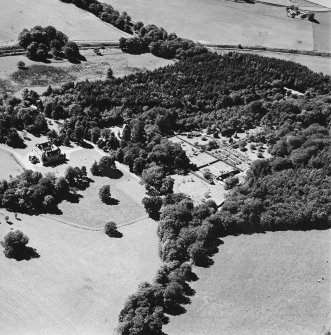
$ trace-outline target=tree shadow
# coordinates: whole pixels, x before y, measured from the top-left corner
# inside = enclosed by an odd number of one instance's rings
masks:
[[[104,202],[108,205],[117,205],[121,202],[119,200],[114,198],[110,198],[110,199]]]
[[[123,236],[123,234],[121,232],[117,231],[116,232],[112,232],[112,234],[111,235],[107,234],[109,237],[114,238],[122,238]]]
[[[218,238],[215,240],[210,242],[207,246],[207,252],[198,259],[195,263],[196,266],[200,267],[207,268],[213,265],[214,263],[214,259],[213,261],[212,257],[219,252],[219,246],[225,243],[220,239]]]
[[[78,59],[73,59],[69,58],[71,59],[68,58],[68,61],[73,64],[81,64],[81,61]]]
[[[36,249],[28,246],[26,246],[21,248],[20,248],[14,252],[10,253],[10,255],[7,255],[5,251],[4,252],[7,258],[15,259],[16,261],[29,260],[35,258],[39,258],[40,256]]]
[[[90,145],[92,144],[86,142],[86,141],[83,140],[80,144],[80,146],[86,149],[94,149],[93,145]]]
[[[86,57],[80,54],[77,56],[77,60],[82,61],[87,61]]]
[[[46,165],[49,167],[54,167],[52,168],[66,164],[68,163],[66,162],[70,161],[66,158],[65,160],[51,163]]]
[[[320,23],[317,19],[313,18],[314,19],[310,19],[309,21],[317,24],[321,24]]]
[[[178,304],[166,307],[166,311],[164,311],[168,314],[175,316],[181,315],[186,313],[186,311],[187,311],[185,307],[178,303]]]
[[[80,194],[76,193],[69,193],[67,197],[64,199],[71,203],[79,203],[79,200],[84,197]]]
[[[122,171],[121,171],[118,169],[111,169],[106,173],[102,175],[105,176],[111,179],[120,179],[123,175]]]

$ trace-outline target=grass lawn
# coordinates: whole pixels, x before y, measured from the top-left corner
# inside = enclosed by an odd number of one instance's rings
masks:
[[[29,245],[39,252],[40,258],[20,262],[6,258],[0,249],[0,260],[1,264],[0,279],[1,286],[0,295],[1,310],[0,315],[0,327],[2,335],[45,335],[112,334],[117,324],[119,313],[129,295],[135,292],[140,282],[151,281],[159,265],[156,229],[155,221],[147,220],[119,229],[124,234],[121,239],[112,239],[101,232],[90,232],[67,226],[42,217],[19,216],[23,221],[16,221],[10,213],[13,223],[12,227],[4,222],[3,216],[0,216],[0,241],[11,229],[20,229],[30,237]]]
[[[214,258],[214,265],[207,269],[195,268],[199,280],[191,285],[196,291],[196,295],[192,299],[192,304],[187,306],[187,313],[180,316],[172,317],[169,324],[163,329],[167,334],[176,335],[217,335],[224,334],[229,335],[242,334],[249,335],[264,334],[277,335],[318,334],[327,322],[331,294],[330,287],[330,246],[331,230],[326,231],[300,231],[270,232],[263,234],[224,237],[224,244],[219,246],[219,252]]]

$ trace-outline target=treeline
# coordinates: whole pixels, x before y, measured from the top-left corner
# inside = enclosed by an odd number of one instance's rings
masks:
[[[176,58],[179,59],[184,59],[199,54],[206,53],[207,49],[190,40],[179,38],[174,33],[168,34],[164,28],[160,28],[153,24],[145,25],[140,21],[134,23],[126,12],[120,13],[109,4],[101,3],[96,0],[60,0],[63,2],[76,4],[76,6],[92,13],[103,21],[108,23],[125,32],[135,36],[131,38],[126,38],[122,37],[120,40],[120,47],[123,52],[135,54],[139,54],[151,52],[154,56],[170,59]]]
[[[68,167],[64,177],[57,178],[54,174],[48,173],[43,176],[40,172],[30,170],[26,170],[16,177],[6,180],[0,181],[0,206],[11,211],[33,214],[46,213],[53,213],[57,211],[57,206],[62,200],[70,198],[75,195],[76,190],[86,188],[89,184],[89,180],[87,177],[87,172],[85,167]]]
[[[20,46],[26,50],[25,54],[27,58],[37,61],[45,61],[49,58],[55,57],[56,58],[66,58],[71,61],[76,61],[84,58],[80,55],[79,49],[76,43],[68,40],[68,38],[65,34],[51,26],[44,27],[36,26],[30,30],[25,29],[20,33],[18,38]]]
[[[73,4],[82,9],[86,10],[90,12],[99,18],[103,21],[108,23],[125,32],[131,34],[133,33],[133,28],[134,24],[131,20],[131,18],[126,12],[120,13],[116,10],[110,5],[105,3],[101,3],[96,0],[60,0],[60,1]]]
[[[22,100],[13,96],[5,96],[0,101],[0,143],[4,143],[12,147],[25,147],[24,141],[17,131],[25,130],[35,135],[45,134],[47,132],[48,128],[47,122],[43,113],[43,104],[36,92],[25,89],[22,95]]]
[[[210,256],[217,251],[217,238],[212,218],[215,214],[217,207],[213,201],[209,201],[204,204],[197,206],[184,194],[169,194],[162,199],[162,212],[158,229],[158,235],[160,239],[160,253],[163,263],[152,284],[146,283],[141,284],[137,293],[129,297],[119,316],[119,322],[118,333],[122,335],[134,334],[139,335],[155,335],[162,334],[162,326],[168,322],[166,314],[177,315],[185,311],[184,306],[190,302],[190,298],[194,293],[188,283],[198,278],[192,271],[191,263],[198,265],[206,265],[210,263]]]
[[[140,21],[134,27],[135,37],[131,38],[120,38],[120,47],[123,52],[134,54],[151,53],[156,56],[168,59],[184,59],[192,57],[199,54],[203,54],[209,52],[206,48],[190,40],[177,37],[177,35],[173,33],[168,33],[164,28],[160,28],[153,24],[144,26]]]

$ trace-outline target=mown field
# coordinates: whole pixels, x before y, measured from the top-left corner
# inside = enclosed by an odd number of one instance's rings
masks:
[[[13,225],[9,226],[0,214],[0,240],[12,229],[20,229],[30,237],[30,245],[39,252],[40,258],[19,262],[5,257],[1,249],[0,256],[1,267],[0,278],[1,285],[0,296],[1,309],[0,316],[1,335],[35,335],[54,334],[58,335],[75,334],[112,334],[117,322],[119,313],[130,293],[134,292],[140,282],[152,279],[159,264],[157,249],[156,224],[148,219],[120,229],[123,234],[122,239],[111,239],[102,232],[92,232],[74,228],[42,217],[18,216],[23,221],[17,221],[10,215]]]
[[[52,25],[57,29],[68,35],[70,39],[80,41],[90,40],[105,41],[116,41],[123,36],[128,36],[127,34],[103,22],[90,13],[80,9],[73,5],[67,4],[57,0],[11,0],[10,2],[4,1],[0,1],[0,45],[16,44],[19,33],[25,28],[29,29],[37,25],[45,26]]]
[[[330,246],[331,230],[327,231],[291,231],[227,237],[223,239],[224,244],[219,246],[219,252],[214,258],[214,265],[206,269],[197,268],[198,281],[192,284],[192,288],[196,290],[196,294],[192,299],[192,304],[187,306],[187,313],[171,318],[170,324],[165,327],[165,332],[170,335],[219,335],[224,334],[229,335],[242,334],[246,335],[267,334],[278,335],[319,334],[327,320],[331,294],[330,287]]]
[[[163,27],[170,32],[175,32],[181,36],[205,43],[228,44],[234,45],[238,44],[254,46],[256,45],[269,47],[310,50],[314,50],[313,24],[307,21],[295,20],[288,18],[284,7],[279,7],[258,3],[253,5],[243,2],[236,2],[221,0],[186,0],[169,2],[165,0],[104,0],[121,11],[127,11],[134,20],[141,20],[146,24],[153,23]],[[321,28],[327,30],[328,26],[320,24]]]

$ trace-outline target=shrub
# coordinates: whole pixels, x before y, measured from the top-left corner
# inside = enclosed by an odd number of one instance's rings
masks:
[[[25,63],[22,61],[18,61],[17,63],[17,67],[20,69],[24,69],[25,67]]]

